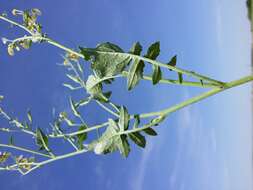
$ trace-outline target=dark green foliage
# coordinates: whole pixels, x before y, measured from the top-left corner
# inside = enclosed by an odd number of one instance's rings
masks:
[[[131,64],[127,78],[127,84],[128,90],[132,90],[138,83],[143,77],[143,72],[145,65],[143,61],[137,58],[136,58],[132,64]]]
[[[158,84],[156,83],[160,83],[159,82],[162,78],[162,73],[160,67],[156,65],[151,66],[153,67],[152,81],[153,85]]]
[[[147,53],[144,57],[154,60],[157,58],[160,52],[160,42],[156,42],[152,44],[151,45],[148,49]]]
[[[147,128],[143,130],[146,134],[153,136],[157,136],[157,134],[155,130],[151,128]]]
[[[128,135],[133,142],[139,146],[143,148],[145,148],[146,144],[146,142],[145,137],[138,132],[134,132],[129,134]]]
[[[47,150],[48,148],[48,138],[39,127],[38,129],[37,127],[36,132],[36,143],[39,147],[39,150]]]
[[[184,82],[183,81],[183,77],[182,73],[178,73],[179,84],[180,83]]]
[[[138,42],[136,42],[136,44],[135,42],[129,52],[130,53],[136,55],[140,55],[142,50],[142,47],[140,43]]]
[[[173,56],[169,62],[170,63],[166,63],[169,65],[175,67],[177,62],[177,55],[176,55],[174,56]]]
[[[120,108],[120,114],[119,123],[120,131],[124,131],[128,129],[129,124],[130,116],[128,113],[127,109],[123,106]]]
[[[77,141],[80,149],[83,149],[83,143],[87,138],[87,133],[85,132],[86,133],[78,134],[77,137]],[[88,128],[88,127],[84,124],[80,126],[78,130],[78,131],[82,131]]]
[[[146,55],[144,56],[150,59],[154,60],[159,56],[160,50],[160,42],[156,42],[154,43],[149,47]],[[152,81],[153,85],[157,84],[161,79],[162,77],[162,73],[160,67],[157,65],[152,65],[153,71],[152,77]]]
[[[137,115],[134,115],[134,119],[135,119],[134,123],[133,128],[134,129],[138,127],[140,123],[140,119],[139,115],[135,114]]]

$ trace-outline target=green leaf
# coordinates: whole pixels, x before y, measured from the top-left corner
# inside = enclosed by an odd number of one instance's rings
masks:
[[[90,75],[87,80],[86,83],[86,88],[88,93],[92,95],[94,95],[102,93],[102,84],[100,83],[100,79],[93,75]]]
[[[130,151],[130,146],[127,139],[127,135],[120,135],[119,138],[115,143],[117,143],[117,146],[119,150],[123,157],[127,157]]]
[[[9,141],[9,145],[14,145],[14,139],[12,135],[11,134]]]
[[[154,43],[149,47],[146,55],[144,56],[150,59],[155,60],[158,56],[160,52],[160,42],[156,42]],[[152,79],[153,85],[157,84],[161,79],[162,77],[162,73],[160,67],[158,65],[154,65],[152,66],[153,70]]]
[[[176,66],[177,60],[177,55],[173,56],[169,62],[170,63],[166,63],[171,66]]]
[[[129,124],[130,116],[128,113],[127,109],[123,106],[121,106],[120,111],[120,116],[118,124],[119,124],[120,130],[120,131],[124,131],[128,129]]]
[[[66,76],[74,82],[80,84],[80,81],[78,77],[77,76],[69,75],[71,74],[66,74]]]
[[[129,52],[130,53],[136,55],[140,55],[142,50],[142,47],[140,43],[139,42],[135,42],[137,43],[134,43]]]
[[[85,57],[83,58],[87,61],[90,61],[92,57],[93,57],[95,53],[95,49],[93,48],[87,48],[79,47],[79,48],[81,52],[80,53]]]
[[[183,81],[183,77],[182,73],[178,73],[179,83],[181,84]]]
[[[146,142],[145,137],[138,132],[132,132],[134,133],[129,133],[128,135],[133,142],[139,146],[143,148],[145,148]]]
[[[77,135],[77,139],[78,143],[80,149],[83,149],[83,143],[87,138],[87,132],[80,134]],[[86,125],[81,125],[78,130],[78,131],[82,131],[88,128]]]
[[[156,126],[163,121],[166,117],[162,115],[159,116],[151,120],[152,121],[148,124],[146,125],[152,126]]]
[[[92,61],[91,68],[95,71],[96,75],[100,78],[111,76],[113,76],[121,73],[130,62],[131,60],[130,56],[126,54],[124,54],[124,51],[118,46],[109,42],[104,43],[100,44],[95,48],[84,48],[80,47],[81,52],[84,56],[86,60],[88,60]]]
[[[160,52],[160,42],[156,42],[154,43],[149,47],[146,55],[144,56],[150,59],[155,60],[158,56]]]
[[[86,83],[86,88],[88,93],[90,94],[96,99],[102,102],[108,102],[109,97],[108,99],[108,97],[112,94],[109,92],[103,93],[102,90],[102,80],[101,80],[95,76],[94,75],[90,75],[88,78],[88,79]]]
[[[203,80],[200,79],[200,82],[203,87],[204,85]]]
[[[146,134],[153,136],[157,136],[157,134],[155,130],[151,128],[148,128],[143,130]]]
[[[80,114],[77,110],[74,102],[70,96],[69,102],[70,100],[71,109],[73,113],[76,117],[80,117]]]
[[[115,121],[111,119],[109,119],[109,125],[106,130],[99,139],[95,141],[89,145],[89,149],[93,149],[96,154],[105,154],[114,152],[118,150],[119,150],[122,155],[122,156],[127,157],[130,151],[130,147],[128,142],[127,140],[127,136],[125,135],[119,135],[117,134],[119,131],[120,130]]]
[[[162,73],[160,67],[156,65],[152,65],[153,71],[152,77],[152,81],[153,85],[157,84],[162,78]]]
[[[135,119],[133,127],[133,129],[138,128],[138,127],[140,123],[140,119],[139,115],[134,115],[134,119]]]
[[[0,100],[1,102],[4,98],[4,96],[0,95]]]
[[[48,145],[48,138],[39,127],[38,129],[37,127],[36,132],[36,144],[40,147],[40,151],[41,150],[47,149]]]
[[[127,78],[127,82],[128,90],[132,90],[138,83],[142,78],[143,76],[143,72],[145,65],[143,61],[138,59],[135,59],[133,63],[131,64],[128,74]]]
[[[32,117],[31,110],[28,110],[27,115],[29,122],[32,123]]]
[[[104,98],[105,96],[108,100],[111,96],[112,92],[110,91],[106,92],[104,92],[103,94]]]

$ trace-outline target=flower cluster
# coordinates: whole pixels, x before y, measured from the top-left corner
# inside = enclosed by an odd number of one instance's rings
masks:
[[[15,160],[17,164],[20,169],[27,170],[27,171],[31,169],[32,164],[35,162],[35,158],[34,157],[26,158],[22,156],[24,155],[21,155],[17,157],[16,156]]]
[[[0,163],[2,163],[6,162],[8,158],[9,158],[11,154],[8,152],[0,152]]]

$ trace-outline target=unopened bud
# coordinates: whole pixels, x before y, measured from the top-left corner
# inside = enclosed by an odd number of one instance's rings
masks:
[[[7,43],[9,40],[8,39],[3,37],[2,39],[1,37],[1,39],[3,43],[3,44],[7,44]]]

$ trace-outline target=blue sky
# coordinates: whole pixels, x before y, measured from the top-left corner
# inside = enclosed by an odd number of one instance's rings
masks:
[[[129,189],[138,190],[142,189],[177,190],[252,190],[252,120],[251,85],[247,84],[215,96],[198,104],[188,107],[171,115],[158,129],[159,135],[148,139],[146,150],[141,150],[133,145],[131,154],[127,159],[123,159],[118,153],[106,156],[98,156],[91,153],[53,163],[33,172],[25,177],[15,173],[0,173],[0,186],[1,190],[23,189],[38,190],[47,188],[48,190],[59,189]],[[0,10],[9,12],[14,8],[21,9],[38,8],[42,10],[43,15],[40,19],[44,30],[50,37],[69,47],[75,48],[81,46],[93,47],[98,43],[108,41],[118,44],[127,51],[135,41],[140,41],[145,48],[154,41],[161,41],[161,55],[158,59],[165,62],[173,55],[178,54],[178,65],[184,68],[194,70],[221,80],[228,81],[236,79],[250,73],[250,46],[251,42],[250,27],[246,12],[245,2],[240,0],[214,0],[210,1],[198,0],[187,1],[163,0],[152,1],[148,0],[130,1],[103,0],[83,1],[79,0],[65,1],[61,0],[47,1],[40,0],[29,3],[23,0],[0,0]],[[3,105],[7,110],[21,118],[25,117],[26,108],[31,108],[35,119],[40,127],[46,126],[52,119],[52,106],[58,111],[68,108],[69,91],[62,87],[61,83],[66,82],[63,68],[56,65],[62,61],[61,57],[62,51],[45,44],[35,45],[28,51],[19,52],[13,57],[7,56],[6,49],[1,43],[0,48],[0,94],[4,95],[6,99]],[[132,92],[126,93],[125,81],[120,80],[114,83],[113,89],[118,90],[112,98],[117,102],[126,105],[131,113],[152,111],[165,108],[204,91],[199,89],[165,85],[160,85],[154,88],[147,82],[143,82]],[[87,120],[94,123],[104,121],[101,111],[93,108],[83,111],[87,115]],[[24,34],[11,29],[5,24],[0,22],[0,36],[13,38]]]

